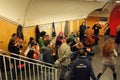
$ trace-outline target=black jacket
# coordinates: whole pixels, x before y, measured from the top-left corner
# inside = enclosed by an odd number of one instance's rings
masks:
[[[95,25],[94,24],[92,28],[94,31],[94,35],[99,35],[99,29],[103,28],[101,27],[96,24]]]
[[[85,56],[83,56],[79,58],[74,61],[72,65],[71,76],[72,76],[71,80],[90,80],[90,76],[93,80],[97,80],[97,78],[95,77],[91,63]]]
[[[42,49],[41,52],[43,55],[43,61],[51,64],[55,64],[54,63],[58,58],[55,54],[53,57],[52,52],[49,48],[45,47],[47,48]]]

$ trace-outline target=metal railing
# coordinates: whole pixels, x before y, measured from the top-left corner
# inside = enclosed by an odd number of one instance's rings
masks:
[[[57,68],[54,67],[54,65],[47,63],[46,63],[42,61],[36,60],[29,58],[28,58],[24,56],[17,55],[13,53],[10,53],[10,55],[12,55],[16,56],[14,57],[8,55],[2,54],[0,54],[0,80],[58,80],[57,76],[58,76],[57,72]],[[1,50],[0,51],[2,53],[8,53],[8,52]]]

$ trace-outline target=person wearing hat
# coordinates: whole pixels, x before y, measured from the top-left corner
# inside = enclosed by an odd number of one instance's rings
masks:
[[[71,72],[71,80],[90,80],[90,76],[93,80],[98,80],[95,76],[92,66],[91,62],[89,62],[91,61],[87,59],[85,50],[83,49],[79,49],[79,58],[78,58],[72,63]]]

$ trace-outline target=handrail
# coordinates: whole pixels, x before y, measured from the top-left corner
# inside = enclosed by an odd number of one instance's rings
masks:
[[[52,64],[48,63],[38,60],[34,60],[36,59],[29,58],[25,56],[20,55],[13,53],[0,49],[0,52],[6,53],[10,53],[9,54],[17,56],[24,59],[31,60],[37,62],[41,64],[44,64],[49,66],[56,67]],[[13,57],[11,57],[11,58],[19,59],[18,60],[20,59]],[[9,55],[8,57],[10,57]],[[20,60],[22,60],[21,58]]]
[[[0,61],[1,59],[0,63],[1,67],[0,65],[0,80],[15,80],[13,79],[17,80],[15,79],[20,80],[18,79],[23,80],[58,80],[58,70],[54,65],[47,63],[46,63],[42,61],[36,60],[30,58],[24,57],[26,56],[17,55],[13,53],[11,53],[7,51],[1,50],[0,48],[0,52],[7,53],[9,53],[16,56],[16,57],[11,56],[4,54],[0,54]],[[16,58],[19,57],[21,58]],[[27,59],[29,60],[26,60]],[[34,61],[31,61],[32,60]]]

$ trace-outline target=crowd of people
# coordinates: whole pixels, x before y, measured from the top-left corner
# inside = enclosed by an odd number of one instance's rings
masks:
[[[53,44],[52,42],[52,38],[44,31],[40,32],[40,37],[37,43],[33,37],[30,37],[26,51],[24,53],[25,56],[36,60],[40,60],[54,65],[59,68],[58,69],[60,73],[59,74],[59,79],[62,80],[90,80],[90,76],[93,80],[99,80],[102,75],[108,66],[112,70],[113,74],[113,79],[116,80],[117,80],[117,76],[115,68],[116,61],[115,63],[115,57],[117,57],[119,52],[117,51],[120,50],[113,45],[116,43],[118,47],[120,43],[120,26],[118,27],[116,31],[117,35],[115,42],[110,38],[110,27],[108,22],[107,24],[106,22],[104,30],[106,32],[104,33],[105,41],[104,45],[102,49],[103,65],[102,71],[97,75],[97,77],[95,76],[94,71],[92,67],[91,61],[93,55],[94,57],[95,53],[92,49],[92,47],[98,45],[99,39],[99,31],[102,27],[103,28],[99,23],[98,21],[92,26],[93,34],[92,34],[87,30],[91,27],[88,27],[85,21],[80,25],[79,31],[79,35],[77,35],[72,32],[70,36],[68,37],[64,36],[64,32],[60,32],[58,36],[57,35],[56,40]],[[23,46],[22,45],[23,40],[21,38],[17,37],[17,35],[18,34],[14,33],[11,38],[8,45],[8,51],[15,54],[20,55],[21,51],[20,51]],[[10,61],[15,65],[19,65],[17,61],[16,64],[12,61],[12,60]],[[19,58],[18,56],[12,55],[10,56],[14,57]]]

